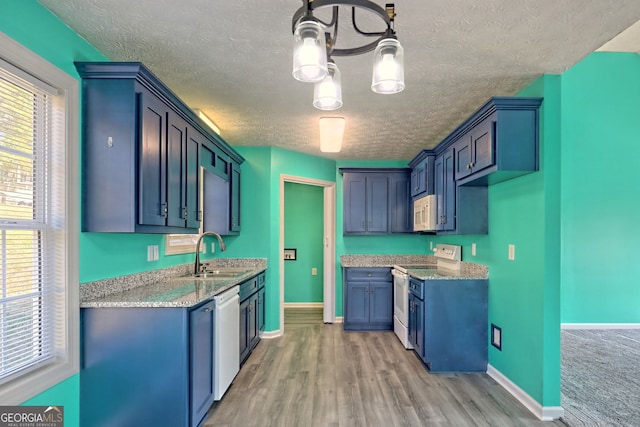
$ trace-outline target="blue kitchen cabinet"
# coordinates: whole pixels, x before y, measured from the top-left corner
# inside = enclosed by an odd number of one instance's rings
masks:
[[[507,97],[492,97],[439,144],[443,149],[451,145],[456,146],[456,168],[455,179],[458,186],[476,186],[491,185],[539,170],[539,109],[543,98]]]
[[[344,330],[391,330],[393,326],[393,284],[390,268],[352,268],[345,268],[344,298]]]
[[[409,294],[408,301],[408,307],[409,311],[408,316],[408,335],[409,341],[412,345],[415,353],[424,361],[425,354],[424,351],[424,304],[423,300],[412,294]]]
[[[241,172],[240,165],[235,161],[231,163],[231,171],[230,178],[231,176],[230,189],[231,193],[230,198],[230,234],[238,234],[241,229],[241,214],[240,196]]]
[[[202,157],[203,209],[203,230],[216,232],[221,235],[237,235],[240,231],[240,166],[218,150],[205,144],[201,148]]]
[[[455,213],[456,201],[454,171],[454,149],[450,148],[436,157],[434,165],[435,190],[437,207],[436,228],[439,231],[450,231],[455,230]]]
[[[259,289],[258,294],[257,306],[258,318],[258,332],[260,333],[264,331],[265,324],[266,302],[265,298],[266,294],[264,286]]]
[[[410,207],[409,188],[410,182],[409,169],[405,168],[398,169],[384,168],[341,168],[340,170],[343,175],[343,234],[384,234],[410,232],[412,227]]]
[[[199,190],[199,145],[207,142],[216,146],[239,165],[244,159],[218,136],[209,131],[205,124],[169,89],[143,65],[137,62],[76,62],[76,67],[82,79],[83,148],[82,231],[95,232],[156,233],[198,233],[201,221]]]
[[[213,367],[214,347],[214,312],[215,306],[214,301],[210,301],[189,312],[190,352],[190,365],[191,425],[195,426],[205,417],[214,400],[214,371]]]
[[[361,173],[345,173],[343,182],[344,186],[344,234],[382,233],[388,233],[388,204],[389,184],[387,174]]]
[[[431,372],[486,372],[487,364],[488,293],[488,281],[464,279],[458,280],[419,280],[411,277],[409,290],[414,310],[421,313],[422,317],[410,312],[410,338],[414,336],[414,350]],[[424,346],[420,346],[420,339],[423,339]]]
[[[260,340],[260,333],[264,328],[264,302],[265,274],[264,272],[240,284],[240,338],[239,342],[240,358],[240,363],[243,364]],[[262,305],[260,302],[262,298]]]
[[[435,155],[424,150],[409,163],[409,167],[411,168],[411,184],[410,188],[411,192],[411,197],[415,198],[424,196],[425,195],[434,194],[434,167]]]
[[[391,173],[389,176],[389,211],[390,233],[403,233],[412,232],[413,228],[413,216],[410,192],[411,179],[408,173]]]
[[[434,166],[435,188],[437,208],[436,227],[438,234],[488,234],[488,190],[486,186],[471,186],[465,187],[458,185],[455,180],[456,144],[440,154],[436,157]]]
[[[454,144],[456,156],[455,166],[455,179],[458,181],[468,176],[478,172],[494,164],[494,159],[495,121],[497,114],[494,114],[475,126],[464,135]]]
[[[82,395],[80,402],[80,425],[88,427],[110,425],[154,426],[165,425],[191,427],[199,425],[213,401],[213,352],[214,308],[213,301],[209,300],[194,308],[81,308],[81,361],[80,384]]]

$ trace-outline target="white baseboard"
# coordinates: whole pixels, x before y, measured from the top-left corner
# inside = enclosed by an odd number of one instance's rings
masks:
[[[264,331],[260,333],[260,337],[264,339],[270,339],[279,337],[283,335],[282,330],[278,329],[279,330],[271,331]]]
[[[334,323],[343,323],[343,317],[341,316],[336,316],[335,319]]]
[[[640,329],[640,323],[561,323],[561,329]]]
[[[564,415],[564,409],[559,406],[550,406],[544,407],[499,371],[490,365],[487,365],[487,374],[511,394],[529,410],[542,421],[551,421],[559,418]]]
[[[284,308],[323,308],[325,303],[321,302],[288,302],[290,303],[285,302],[284,304]]]

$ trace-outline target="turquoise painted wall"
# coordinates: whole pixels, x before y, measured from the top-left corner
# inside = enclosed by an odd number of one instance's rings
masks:
[[[0,3],[0,30],[7,35],[67,73],[78,78],[73,62],[80,60],[91,60],[98,61],[108,59],[62,23],[46,9],[34,0],[5,0]],[[42,393],[25,402],[26,405],[60,405],[65,407],[65,425],[69,427],[79,426],[79,375],[75,375]],[[83,247],[80,243],[81,259],[83,258]]]
[[[560,76],[542,76],[521,92],[519,96],[540,96],[545,98],[540,113],[540,154],[541,166],[540,171],[489,187],[489,235],[426,237],[434,243],[451,243],[463,246],[463,260],[489,265],[489,324],[493,323],[502,328],[502,352],[489,345],[489,363],[532,397],[544,406],[560,406],[560,334],[559,243],[560,93]],[[509,261],[507,257],[509,244],[515,244],[515,261]],[[476,243],[476,256],[471,256],[471,243]]]
[[[241,199],[242,207],[242,233],[234,240],[232,249],[224,253],[231,257],[249,257],[253,256],[267,258],[266,288],[265,290],[266,308],[265,331],[277,331],[280,327],[280,261],[279,257],[280,217],[280,178],[282,174],[331,182],[335,182],[335,161],[272,147],[259,147],[239,146],[234,148],[246,159],[242,171],[243,182]]]
[[[284,266],[285,291],[284,298],[285,303],[317,303],[323,301],[323,251],[324,247],[323,242],[324,231],[323,222],[323,196],[324,188],[317,186],[285,182],[285,248],[295,248],[297,252],[297,260],[285,261]],[[317,275],[311,275],[312,268],[317,268]]]
[[[634,53],[595,52],[562,75],[562,177],[562,323],[640,323],[640,263],[636,261],[640,232],[640,204],[637,160],[640,156],[640,56]]]

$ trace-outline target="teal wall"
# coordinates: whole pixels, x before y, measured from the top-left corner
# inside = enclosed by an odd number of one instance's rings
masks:
[[[280,254],[279,249],[280,227],[280,205],[281,201],[280,186],[281,174],[330,182],[335,182],[335,161],[272,147],[259,147],[239,146],[234,148],[246,159],[242,171],[242,192],[241,196],[242,212],[242,233],[233,241],[233,249],[224,253],[232,257],[249,257],[254,256],[267,258],[266,287],[266,308],[265,331],[274,331],[280,329]]]
[[[295,248],[297,252],[297,260],[285,261],[284,266],[285,293],[284,298],[285,303],[317,303],[323,301],[323,238],[324,234],[323,219],[324,208],[323,197],[324,188],[317,186],[285,182],[285,248]],[[317,268],[317,275],[311,275],[312,268]]]
[[[541,166],[539,171],[489,187],[489,235],[427,237],[427,241],[463,245],[463,260],[488,265],[490,277],[489,290],[489,324],[493,323],[502,328],[502,351],[489,345],[489,363],[532,397],[544,406],[560,406],[560,328],[559,225],[560,115],[560,76],[545,75],[520,92],[519,96],[539,96],[545,98],[540,111],[540,154]],[[508,261],[508,244],[515,244],[515,261]],[[476,256],[471,256],[471,243],[476,243]]]
[[[640,56],[634,53],[616,53],[598,52],[592,54],[565,73],[562,77],[562,242],[562,323],[640,323],[640,264],[636,259],[640,233],[640,192],[637,160],[640,156]]]
[[[89,60],[98,61],[108,59],[62,23],[47,10],[34,0],[5,0],[0,3],[0,30],[7,35],[67,73],[78,78],[73,62],[79,60]],[[28,405],[59,405],[65,407],[65,426],[70,427],[79,426],[79,375],[75,375],[24,403]],[[81,242],[80,249],[82,255],[83,247]]]

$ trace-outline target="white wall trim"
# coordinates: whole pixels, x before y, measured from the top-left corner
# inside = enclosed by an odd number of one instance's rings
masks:
[[[284,174],[280,174],[280,234],[279,239],[280,285],[280,330],[284,332],[284,268],[284,241],[285,217],[284,213],[285,197],[284,183],[289,182],[324,187],[323,200],[323,236],[323,317],[324,323],[335,323],[335,280],[336,260],[335,225],[336,183],[333,182]]]
[[[565,330],[576,329],[640,329],[640,323],[561,323],[561,329],[567,329]]]
[[[270,339],[277,338],[283,335],[283,334],[282,330],[277,330],[273,331],[264,331],[260,333],[260,338],[263,339]]]
[[[80,133],[80,82],[75,78],[6,35],[0,31],[0,58],[14,66],[58,90],[56,101],[65,103],[64,142],[64,165],[65,171],[64,193],[65,213],[64,224],[60,224],[60,231],[65,233],[65,254],[60,257],[60,262],[64,262],[63,275],[55,292],[59,292],[59,298],[64,299],[64,313],[55,312],[55,321],[59,326],[55,340],[56,353],[51,362],[33,371],[21,374],[13,380],[3,383],[0,389],[0,402],[7,405],[19,404],[78,373],[80,368],[79,271],[79,242],[80,204],[79,195]]]
[[[322,302],[285,302],[284,305],[285,308],[322,308],[324,307],[324,303]]]
[[[332,323],[343,323],[343,317],[341,316],[336,316],[335,319],[336,320]]]
[[[559,406],[550,406],[544,407],[499,371],[489,364],[487,367],[487,374],[512,395],[530,411],[542,421],[551,421],[559,418],[564,415],[564,409]]]

